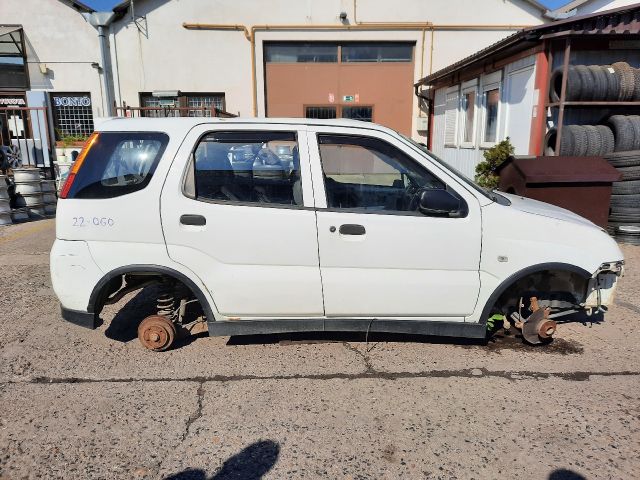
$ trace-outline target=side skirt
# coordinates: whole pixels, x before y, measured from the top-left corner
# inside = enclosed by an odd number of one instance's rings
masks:
[[[214,321],[208,322],[208,331],[210,336],[252,335],[303,332],[330,332],[334,331],[361,332],[395,333],[455,337],[482,339],[486,337],[486,325],[479,323],[451,322],[439,321],[409,320],[375,319],[321,319],[246,320],[230,321]]]

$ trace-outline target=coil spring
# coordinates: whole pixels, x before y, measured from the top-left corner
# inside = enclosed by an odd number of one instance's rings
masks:
[[[174,285],[169,282],[161,282],[161,289],[158,295],[156,304],[157,310],[157,314],[163,316],[171,318],[175,315],[175,306]]]

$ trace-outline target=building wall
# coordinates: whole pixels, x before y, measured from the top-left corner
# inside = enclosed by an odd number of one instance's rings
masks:
[[[90,92],[92,101],[94,116],[99,117],[104,115],[104,99],[102,94],[100,73],[90,65],[95,62],[100,63],[99,45],[96,30],[85,21],[78,11],[70,7],[68,3],[60,0],[1,0],[0,5],[0,22],[7,24],[23,24],[24,31],[31,90],[40,91],[75,92]],[[47,65],[47,74],[41,74],[41,65]]]
[[[350,0],[273,0],[266,9],[264,0],[246,0],[239,2],[224,0],[135,0],[135,15],[140,18],[134,25],[130,12],[115,24],[111,37],[112,59],[116,74],[116,101],[131,106],[139,106],[139,93],[160,90],[225,92],[227,110],[245,116],[253,116],[250,43],[240,31],[185,30],[182,22],[254,25],[303,25],[295,30],[258,31],[256,39],[257,115],[265,115],[263,51],[262,41],[312,41],[316,40],[351,41],[393,40],[414,42],[416,46],[413,82],[441,67],[456,61],[512,33],[511,25],[534,25],[542,22],[541,13],[525,1],[478,0],[396,0],[392,10],[387,0],[360,0],[357,4],[357,22],[432,22],[436,27],[435,32],[416,30],[369,30],[365,31],[331,30],[304,30],[306,25],[340,25],[339,12],[346,11],[349,23],[354,24],[354,2]],[[425,140],[416,130],[416,118],[420,113],[415,96],[412,101],[411,131],[414,138]],[[476,30],[462,25],[500,25],[492,30]],[[443,29],[446,25],[456,29]]]
[[[532,153],[534,146],[530,145],[531,131],[531,120],[536,108],[539,92],[535,89],[536,67],[535,55],[508,64],[501,69],[460,84],[435,90],[432,147],[432,151],[437,155],[470,178],[474,178],[476,165],[483,160],[483,154],[486,149],[510,136],[516,155],[526,155]],[[494,142],[483,142],[483,134],[487,114],[485,104],[485,89],[498,87],[500,97],[497,114],[497,134]],[[460,99],[462,92],[475,88],[477,92],[474,111],[474,133],[472,142],[463,142],[462,133],[464,126],[463,117],[465,113]],[[447,132],[447,96],[451,96],[456,92],[460,93],[456,108],[455,133],[455,141],[446,142]]]
[[[577,15],[585,15],[612,9],[619,8],[637,3],[637,0],[591,0],[582,5],[577,8]]]

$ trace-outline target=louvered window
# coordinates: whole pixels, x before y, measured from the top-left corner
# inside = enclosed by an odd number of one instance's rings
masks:
[[[458,117],[459,103],[459,92],[457,91],[448,92],[446,96],[445,117],[445,146],[449,146],[453,147],[457,146]]]

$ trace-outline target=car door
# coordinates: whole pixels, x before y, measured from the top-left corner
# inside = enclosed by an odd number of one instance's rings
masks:
[[[314,192],[325,192],[325,197],[316,193],[318,235],[325,310],[326,316],[371,317],[419,317],[448,320],[460,320],[473,312],[480,288],[479,269],[481,241],[480,206],[478,200],[441,166],[432,164],[407,143],[383,131],[356,129],[319,127],[309,136],[312,159]],[[457,217],[424,215],[418,211],[418,195],[425,189],[447,189],[459,200],[461,211]]]
[[[323,309],[316,226],[305,132],[290,126],[272,126],[217,124],[197,126],[188,134],[171,167],[161,197],[162,224],[169,256],[193,271],[209,289],[219,314],[237,318],[322,316]]]

